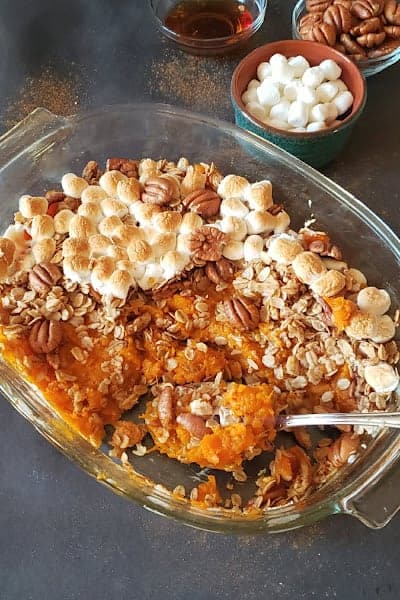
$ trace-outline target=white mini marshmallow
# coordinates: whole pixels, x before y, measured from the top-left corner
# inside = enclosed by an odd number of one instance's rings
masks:
[[[302,77],[302,81],[305,86],[313,88],[317,88],[323,82],[324,78],[324,72],[319,66],[309,67],[311,68],[306,69]]]
[[[301,78],[306,70],[311,67],[310,66],[310,65],[306,58],[300,55],[298,56],[292,57],[288,59],[288,64],[293,68],[294,72],[294,76],[297,78]]]
[[[317,91],[313,88],[301,85],[300,87],[299,85],[297,96],[297,100],[301,101],[308,105],[311,107],[317,104],[318,102],[316,92]]]
[[[339,115],[338,110],[336,106],[333,102],[328,102],[324,104],[327,109],[327,115],[328,115],[326,119],[327,124],[330,124],[336,121],[336,120]]]
[[[389,393],[395,390],[399,383],[399,375],[392,366],[384,362],[382,362],[375,365],[369,365],[365,367],[364,374],[366,382],[378,393]]]
[[[320,63],[319,68],[322,70],[324,78],[330,81],[338,80],[341,75],[342,71],[340,66],[336,62],[331,59],[325,59]]]
[[[249,235],[250,234],[271,233],[276,225],[276,217],[270,213],[266,211],[251,211],[245,218]]]
[[[276,53],[270,57],[269,62],[271,69],[287,64],[288,61],[285,55],[278,53]]]
[[[237,198],[226,198],[221,202],[220,209],[220,213],[223,218],[229,216],[233,216],[241,218],[245,217],[249,211],[248,207],[240,200]]]
[[[282,84],[286,84],[291,82],[295,77],[294,68],[287,63],[278,65],[272,67],[272,76],[278,83]]]
[[[291,105],[287,99],[283,99],[277,104],[272,107],[269,116],[269,120],[279,120],[287,122],[288,118],[289,109]]]
[[[249,83],[247,87],[247,89],[251,89],[259,87],[260,83],[261,82],[256,79],[252,79]]]
[[[223,256],[228,259],[234,261],[243,259],[244,253],[244,244],[241,242],[232,240],[225,245],[222,252]]]
[[[260,259],[263,251],[264,241],[262,237],[258,235],[251,235],[246,238],[244,243],[243,248],[244,257],[245,261],[250,261]]]
[[[245,105],[249,104],[251,102],[258,102],[258,98],[256,88],[252,87],[254,88],[248,89],[242,94],[242,100]]]
[[[334,82],[330,81],[326,81],[316,88],[316,94],[318,102],[324,103],[327,102],[331,102],[338,93],[338,87]]]
[[[336,81],[335,79],[335,84],[338,90],[338,93],[341,92],[349,90],[347,86],[342,79],[337,79]]]
[[[327,126],[325,122],[323,121],[315,121],[308,124],[306,130],[308,132],[315,132],[323,130],[327,128]]]
[[[349,91],[345,91],[340,93],[334,98],[333,102],[338,110],[338,114],[341,115],[345,113],[352,106],[354,99],[353,94]]]
[[[247,227],[246,223],[244,219],[233,216],[227,216],[220,222],[218,228],[225,233],[229,235],[230,239],[240,241],[246,237],[247,233]]]
[[[329,108],[326,104],[321,104],[321,103],[312,107],[310,111],[309,118],[311,122],[317,121],[318,122],[326,122],[329,117],[330,113]]]
[[[246,105],[246,109],[249,114],[255,118],[261,121],[262,121],[266,118],[267,114],[265,107],[261,106],[258,102],[250,102]]]
[[[288,113],[288,123],[293,127],[304,127],[307,125],[309,116],[309,109],[308,105],[300,100],[296,100],[290,105]]]
[[[72,173],[66,173],[62,178],[61,183],[63,190],[65,194],[74,198],[80,198],[84,189],[89,185],[87,181],[81,177],[79,177]]]
[[[263,122],[267,125],[276,128],[274,129],[288,130],[290,126],[287,121],[285,121],[278,119],[267,119]]]
[[[257,75],[258,79],[260,82],[267,78],[271,76],[272,72],[271,65],[267,62],[263,62],[258,65],[257,70]],[[255,87],[256,87],[254,83],[253,85]],[[248,87],[250,86],[251,82],[250,83]],[[256,80],[251,80],[254,81]]]
[[[289,131],[296,132],[302,132],[302,133],[307,131],[308,130],[304,127],[296,127],[294,128],[290,128]]]
[[[298,99],[298,95],[299,91],[303,86],[299,80],[294,80],[287,84],[286,84],[283,90],[283,97],[289,101],[291,102],[297,99]]]
[[[281,97],[278,85],[275,83],[271,83],[269,79],[265,79],[257,89],[257,94],[259,103],[263,106],[272,106],[276,104],[280,101]]]

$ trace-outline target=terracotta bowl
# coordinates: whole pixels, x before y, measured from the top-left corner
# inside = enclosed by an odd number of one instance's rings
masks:
[[[231,85],[231,97],[235,113],[236,124],[272,142],[316,168],[322,167],[334,159],[340,152],[349,138],[354,126],[364,110],[367,98],[366,81],[358,68],[350,59],[334,49],[315,42],[299,40],[282,40],[265,45],[256,49],[244,58],[238,65],[233,74]],[[242,100],[242,96],[251,80],[257,77],[257,67],[261,62],[268,61],[271,56],[277,53],[282,54],[288,58],[299,55],[304,56],[309,62],[311,66],[316,66],[326,59],[332,59],[342,68],[341,78],[355,97],[351,110],[341,121],[340,125],[336,124],[324,130],[316,132],[290,132],[274,128],[260,121],[248,113]]]

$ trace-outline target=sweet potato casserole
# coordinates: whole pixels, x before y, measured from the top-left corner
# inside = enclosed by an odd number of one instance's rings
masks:
[[[188,491],[179,485],[173,492],[203,507],[222,506],[246,512],[302,500],[359,452],[366,434],[359,428],[327,429],[315,442],[307,429],[296,429],[290,444],[282,444],[274,428],[274,416],[280,413],[337,412],[384,410],[400,380],[395,367],[400,355],[394,338],[400,315],[390,314],[390,297],[386,291],[369,286],[363,273],[347,264],[328,234],[306,226],[298,231],[290,230],[290,218],[282,205],[274,202],[271,181],[249,182],[244,176],[220,174],[214,164],[193,164],[183,157],[176,162],[109,158],[104,173],[93,160],[85,166],[82,177],[69,173],[62,177],[61,189],[48,191],[45,196],[22,196],[13,223],[0,239],[1,322],[0,341],[3,358],[35,385],[70,425],[97,447],[106,439],[111,446],[110,455],[128,465],[131,452],[140,455],[157,451],[173,459],[207,469],[208,480]],[[247,467],[257,455],[263,464],[257,475],[254,495],[244,502],[236,493],[230,496],[215,484],[218,470],[232,473],[232,480],[245,481]],[[131,419],[131,409],[140,402],[140,418]]]

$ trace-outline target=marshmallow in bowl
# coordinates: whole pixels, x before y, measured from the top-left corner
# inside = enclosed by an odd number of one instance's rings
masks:
[[[280,54],[274,54],[268,62],[260,63],[257,73],[260,85],[256,85],[257,80],[252,80],[251,86],[246,89],[242,95],[242,100],[248,113],[253,117],[266,125],[285,131],[300,132],[317,132],[332,126],[340,125],[338,118],[349,110],[355,100],[344,82],[340,79],[341,69],[332,59],[323,60],[319,65],[311,66],[303,56],[296,56],[288,59]],[[319,124],[310,126],[311,122]]]
[[[247,207],[240,199],[236,198],[227,198],[221,201],[220,208],[220,213],[223,218],[230,216],[238,217],[239,218],[245,218],[249,211]]]

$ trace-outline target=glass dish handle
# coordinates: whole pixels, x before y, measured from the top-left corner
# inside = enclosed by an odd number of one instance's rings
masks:
[[[342,512],[355,517],[368,527],[375,529],[381,528],[388,524],[400,509],[400,449],[397,456],[385,470],[376,477],[363,482],[362,486],[342,499],[341,504]]]
[[[37,108],[0,137],[0,165],[3,167],[16,157],[22,151],[34,144],[36,140],[40,139],[58,128],[66,122],[65,118],[55,115],[44,108]]]

